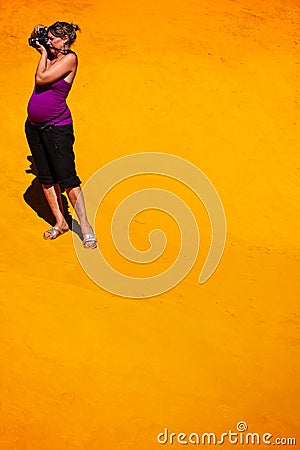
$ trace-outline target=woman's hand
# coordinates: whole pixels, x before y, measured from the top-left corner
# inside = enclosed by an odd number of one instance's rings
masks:
[[[47,55],[47,49],[42,45],[38,42],[36,42],[35,45],[36,50],[41,54],[46,53]]]
[[[41,24],[39,24],[35,26],[31,34],[32,39],[33,38],[37,38],[40,34],[40,30],[43,28],[45,28],[45,26]],[[47,52],[46,48],[43,46],[38,42],[37,41],[33,47],[42,55],[45,50]]]
[[[40,30],[41,28],[45,28],[45,26],[41,24],[39,24],[35,26],[31,34],[31,37],[38,37],[39,35]]]

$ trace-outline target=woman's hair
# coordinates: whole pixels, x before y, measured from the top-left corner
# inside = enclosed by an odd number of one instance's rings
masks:
[[[81,31],[78,25],[73,23],[62,22],[58,21],[51,25],[47,28],[47,31],[50,31],[54,36],[58,37],[62,37],[66,35],[69,37],[69,45],[73,44],[76,39],[77,35],[76,36],[76,31]]]

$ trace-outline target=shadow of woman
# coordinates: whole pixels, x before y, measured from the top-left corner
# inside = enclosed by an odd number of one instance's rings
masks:
[[[24,201],[35,211],[37,215],[43,219],[52,226],[56,225],[55,224],[55,218],[45,197],[42,187],[39,182],[37,177],[38,173],[32,156],[28,156],[27,159],[30,163],[30,167],[24,172],[37,176],[33,180],[31,184],[27,189],[23,195]],[[73,232],[79,236],[82,241],[83,238],[81,229],[79,224],[72,216],[69,210],[69,205],[66,196],[62,194],[62,202],[64,210],[64,215],[69,227]]]

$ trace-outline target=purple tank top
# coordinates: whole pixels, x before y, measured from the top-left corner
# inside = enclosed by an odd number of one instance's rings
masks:
[[[53,123],[56,125],[66,125],[72,123],[72,118],[70,110],[65,102],[71,88],[71,84],[62,79],[46,85],[35,85],[33,92],[29,100],[27,109],[29,121],[34,124],[38,125],[40,123]]]

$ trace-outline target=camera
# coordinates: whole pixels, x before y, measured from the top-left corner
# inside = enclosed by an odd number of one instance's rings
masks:
[[[35,47],[36,45],[37,42],[45,47],[46,47],[48,39],[48,32],[46,27],[44,27],[39,29],[39,35],[36,37],[30,37],[28,40],[29,46]]]

